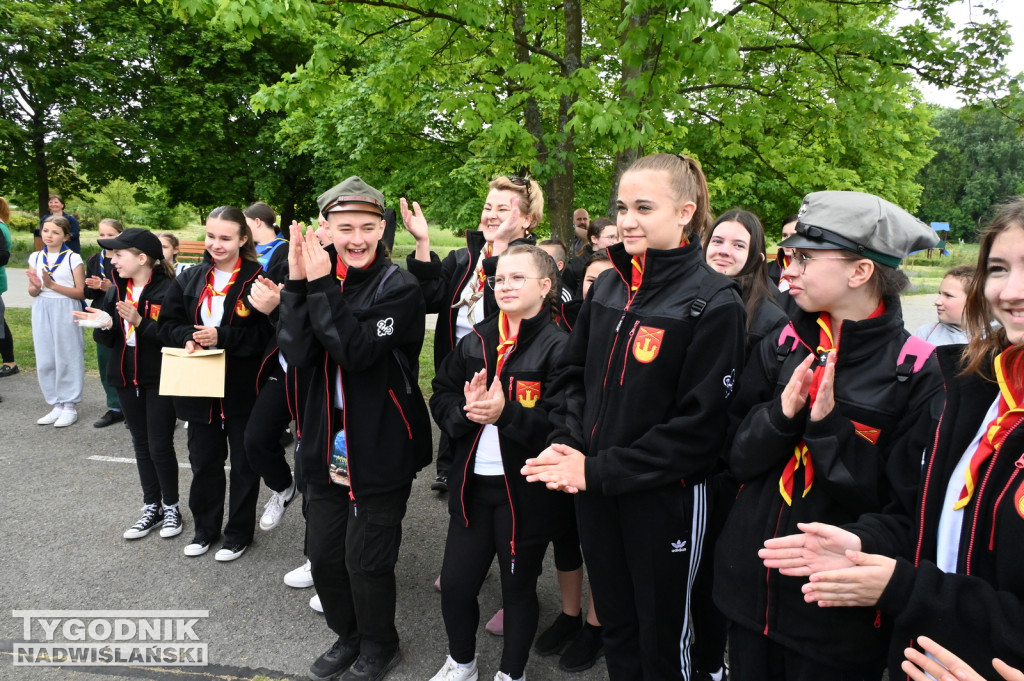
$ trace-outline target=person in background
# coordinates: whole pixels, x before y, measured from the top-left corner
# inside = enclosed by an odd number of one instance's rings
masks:
[[[104,247],[99,252],[92,255],[86,263],[85,295],[88,307],[97,307],[113,284],[114,268],[111,262],[111,253]],[[107,411],[92,425],[96,428],[102,428],[124,421],[119,399],[117,388],[108,381],[107,367],[112,349],[107,344],[96,342],[97,362],[101,383],[105,392]],[[100,221],[98,225],[98,239],[113,239],[123,232],[123,224],[116,219],[108,218]]]
[[[792,253],[793,249],[782,247],[777,252],[775,259],[770,263],[768,271],[769,276],[774,284],[778,287],[780,292],[784,292],[788,290],[789,285],[788,281],[783,278],[783,273],[788,266],[792,257]],[[796,233],[796,227],[798,220],[798,216],[795,214],[787,216],[783,221],[782,228],[782,241],[792,236]]]
[[[54,194],[49,196],[48,205],[50,213],[40,219],[40,228],[34,232],[36,240],[35,250],[41,250],[41,231],[43,223],[50,217],[63,217],[69,224],[71,235],[67,243],[70,249],[76,253],[80,253],[81,249],[80,242],[80,228],[79,223],[76,217],[64,212],[65,207],[65,203],[59,195]]]
[[[590,216],[587,210],[583,208],[577,208],[573,214],[574,235],[572,253],[573,258],[584,255],[586,248],[589,244],[587,234],[590,224]]]
[[[546,252],[554,259],[557,271],[559,275],[557,285],[561,303],[566,303],[572,300],[572,292],[562,284],[562,274],[566,266],[567,253],[567,249],[563,241],[559,239],[548,239],[538,243],[539,247]]]
[[[968,342],[965,314],[966,302],[966,292],[975,274],[975,267],[967,265],[962,265],[949,269],[940,284],[938,295],[934,303],[939,321],[923,325],[914,331],[914,335],[935,345],[964,344]]]
[[[194,265],[190,263],[178,263],[177,258],[180,248],[180,243],[178,237],[172,233],[168,232],[164,232],[159,235],[163,250],[163,254],[164,260],[170,264],[173,268],[176,276],[181,274],[184,270]]]
[[[72,312],[81,310],[81,302],[84,298],[84,265],[80,256],[68,247],[67,242],[70,238],[70,225],[64,217],[49,217],[42,223],[41,236],[44,248],[28,256],[28,294],[36,299],[32,306],[32,330],[38,381],[46,402],[53,407],[48,414],[37,420],[37,425],[52,425],[59,428],[70,426],[78,420],[77,404],[81,402],[84,385],[84,337],[82,331],[73,321]]]
[[[603,251],[609,246],[619,242],[618,228],[613,220],[601,216],[590,223],[587,232],[587,239],[588,243],[581,256],[577,256],[571,261],[563,274],[563,286],[577,298],[582,297],[581,286],[583,271],[590,262],[589,256],[594,253]]]
[[[0,357],[4,363],[0,367],[0,378],[10,376],[19,372],[19,368],[15,360],[12,334],[10,328],[5,319],[5,308],[2,296],[7,290],[8,285],[6,270],[14,244],[8,225],[10,218],[10,207],[5,198],[0,197]]]

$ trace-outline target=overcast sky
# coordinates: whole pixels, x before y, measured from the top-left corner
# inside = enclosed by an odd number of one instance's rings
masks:
[[[1000,12],[1000,17],[1010,23],[1010,34],[1014,39],[1014,46],[1006,61],[1007,66],[1012,75],[1024,71],[1024,0],[996,0],[991,4]],[[922,84],[921,89],[926,101],[949,106],[957,100],[957,91],[942,91]],[[971,20],[972,9],[970,0],[962,0],[950,8],[950,17],[959,25],[964,25]],[[979,13],[975,7],[974,12]]]

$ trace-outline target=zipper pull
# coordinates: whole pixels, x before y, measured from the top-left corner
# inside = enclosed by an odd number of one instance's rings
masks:
[[[1024,469],[1024,454],[1022,454],[1022,455],[1014,464],[1016,468],[1020,469]]]
[[[351,487],[351,479],[350,481],[350,486],[349,497],[352,502],[353,506],[353,516],[356,517],[358,516],[358,508],[354,494]]]
[[[511,553],[510,574],[514,575],[516,558],[515,557],[515,543],[513,539],[510,543]]]
[[[617,333],[619,332],[623,321],[625,317],[625,314],[623,314],[618,322],[616,326],[615,331]]]
[[[876,617],[873,626],[877,629],[881,628],[881,617],[882,615],[881,610],[876,610]]]

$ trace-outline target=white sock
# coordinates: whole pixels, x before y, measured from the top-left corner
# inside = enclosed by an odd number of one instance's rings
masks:
[[[474,667],[476,663],[475,658],[474,660],[468,663],[458,663],[457,661],[458,668],[463,669],[468,669]]]
[[[722,681],[724,674],[724,669],[719,667],[719,670],[710,674],[712,681]]]

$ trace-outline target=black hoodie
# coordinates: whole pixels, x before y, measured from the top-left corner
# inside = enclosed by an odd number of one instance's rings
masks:
[[[740,379],[738,395],[730,410],[733,423],[739,423],[726,462],[742,486],[716,549],[714,601],[728,618],[823,664],[869,671],[879,668],[888,643],[888,621],[873,608],[823,608],[804,602],[801,588],[806,579],[779,575],[778,570],[767,570],[756,553],[766,539],[798,533],[797,522],[849,523],[865,512],[879,511],[895,496],[914,498],[923,452],[930,440],[930,428],[942,405],[942,381],[934,356],[902,382],[897,377],[898,359],[907,337],[898,298],[891,298],[880,317],[841,324],[835,383],[835,409],[821,421],[811,422],[807,406],[792,419],[785,418],[779,397],[796,367],[819,343],[818,315],[791,307],[792,325],[799,340],[794,350],[779,354],[781,329],[767,337],[754,351]],[[814,473],[813,484],[805,496],[795,492],[789,506],[780,494],[780,479],[801,438],[807,444]],[[796,492],[802,492],[805,466],[795,472]]]

